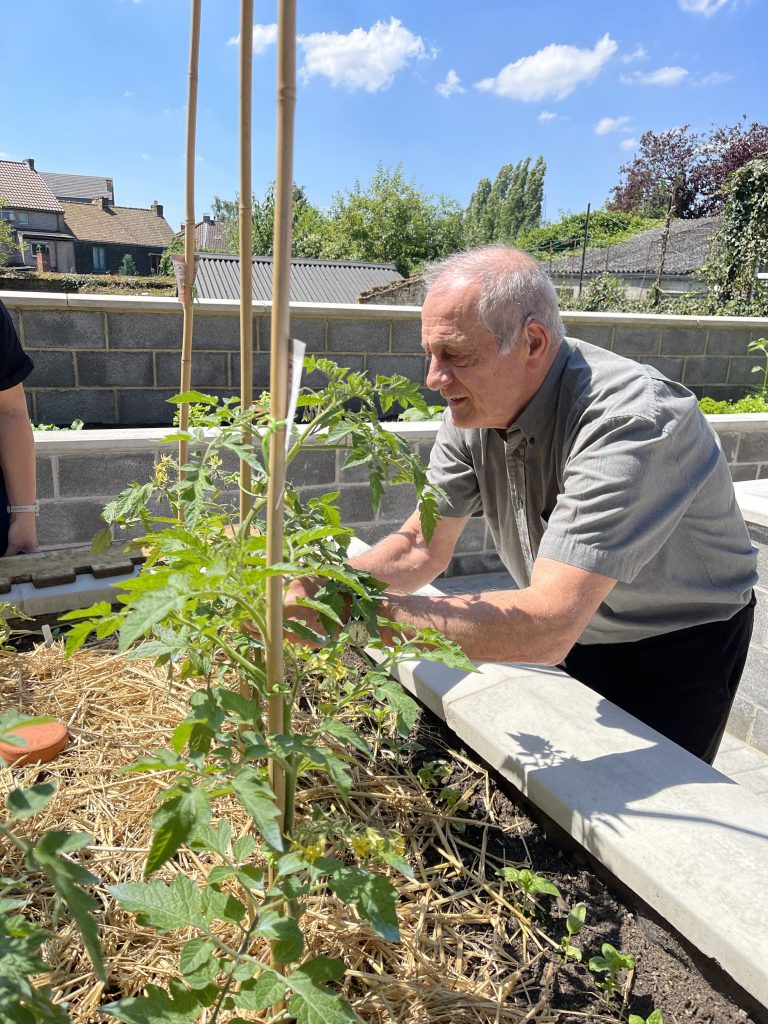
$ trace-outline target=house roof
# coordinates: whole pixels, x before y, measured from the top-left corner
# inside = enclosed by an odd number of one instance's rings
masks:
[[[228,252],[228,247],[225,240],[223,223],[206,215],[203,220],[195,224],[195,250],[206,250],[216,252]],[[184,236],[183,226],[178,235]]]
[[[341,304],[355,303],[360,293],[378,285],[403,278],[392,264],[384,264],[320,260],[294,259],[291,264],[290,301]],[[239,254],[198,253],[195,284],[198,297],[202,299],[214,298],[239,299]],[[272,257],[253,257],[253,298],[257,301],[270,301],[272,296]]]
[[[62,206],[43,178],[23,162],[0,160],[0,196],[4,199],[7,206],[18,209],[62,213]]]
[[[100,196],[105,196],[114,204],[114,188],[112,179],[104,177],[39,171],[39,175],[46,183],[55,196],[60,199],[74,199],[91,200]]]
[[[585,260],[585,274],[655,274],[658,270],[661,254],[663,227],[656,227],[635,235],[625,241],[609,247],[587,249]],[[692,220],[675,220],[671,223],[664,263],[664,273],[671,275],[688,275],[701,268],[708,260],[711,240],[719,225],[719,216]],[[542,260],[553,275],[579,275],[581,263],[581,249],[576,249],[573,254],[550,262]]]
[[[114,206],[96,201],[91,203],[62,201],[61,206],[64,212],[67,227],[78,240],[99,243],[151,246],[163,249],[169,245],[173,237],[173,231],[165,219],[149,209]]]

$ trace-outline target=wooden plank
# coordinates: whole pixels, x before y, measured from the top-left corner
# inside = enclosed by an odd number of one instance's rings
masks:
[[[6,558],[0,558],[0,579],[7,579],[12,583],[28,582],[38,575],[48,576],[56,573],[78,575],[91,572],[95,564],[104,574],[111,575],[105,570],[109,566],[119,566],[118,573],[131,572],[133,566],[142,563],[146,557],[140,552],[127,553],[122,544],[117,544],[98,554],[94,554],[90,545],[53,549],[33,554],[11,556]]]
[[[61,570],[47,573],[38,573],[32,574],[31,580],[35,588],[43,588],[74,583],[76,578],[76,572],[72,571]]]

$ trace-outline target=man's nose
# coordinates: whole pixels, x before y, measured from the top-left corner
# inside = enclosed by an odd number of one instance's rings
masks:
[[[434,354],[430,360],[425,382],[427,387],[431,390],[437,391],[444,387],[453,379],[453,375],[447,362],[438,360]]]

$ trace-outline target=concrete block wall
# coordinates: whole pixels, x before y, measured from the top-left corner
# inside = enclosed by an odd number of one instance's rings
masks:
[[[757,600],[753,633],[749,655],[728,724],[728,731],[761,751],[768,753],[768,525],[748,522],[751,539],[758,549],[758,584],[755,589]]]
[[[179,301],[165,298],[14,292],[0,293],[36,366],[26,385],[33,421],[66,425],[77,417],[89,424],[133,426],[170,424],[173,409],[166,402],[179,388],[182,311]],[[737,399],[757,382],[751,371],[760,359],[746,350],[750,340],[768,336],[768,318],[658,316],[637,314],[564,313],[564,320],[569,334],[654,366],[700,395]],[[426,365],[420,342],[420,306],[332,305],[293,304],[290,331],[307,344],[308,352],[323,355],[353,369],[375,374],[400,373],[422,384]],[[195,311],[192,371],[192,387],[226,396],[239,389],[239,311],[236,303],[224,300],[198,301]],[[270,303],[254,303],[254,385],[258,390],[269,385]],[[440,398],[429,392],[431,402]]]

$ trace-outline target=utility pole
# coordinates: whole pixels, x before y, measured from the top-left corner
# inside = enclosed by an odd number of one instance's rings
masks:
[[[584,234],[582,249],[581,265],[579,278],[578,295],[581,296],[585,264],[586,251],[588,240],[591,204],[588,203],[586,214]]]

